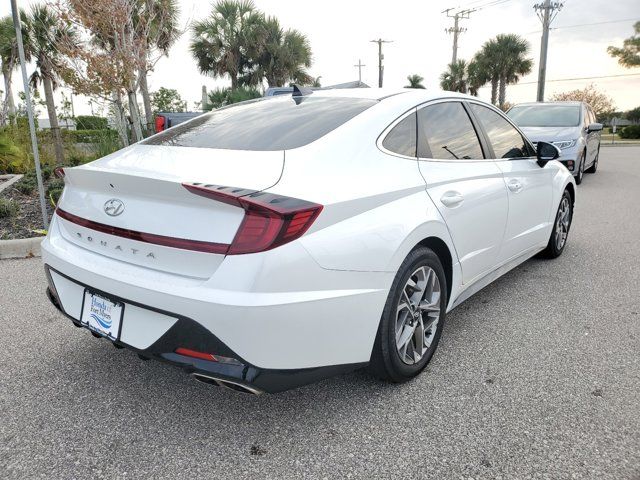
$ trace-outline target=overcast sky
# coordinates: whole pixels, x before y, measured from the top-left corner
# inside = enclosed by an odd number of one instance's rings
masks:
[[[533,4],[544,0],[464,0],[454,1],[398,0],[377,1],[351,0],[325,0],[310,2],[295,0],[255,0],[256,6],[267,14],[277,16],[284,28],[296,28],[308,36],[313,52],[313,64],[309,72],[314,76],[322,76],[321,83],[325,85],[357,80],[358,70],[354,65],[361,59],[363,64],[362,80],[371,86],[377,86],[377,46],[369,40],[381,38],[394,41],[384,45],[385,87],[404,87],[407,75],[418,74],[425,78],[424,85],[429,89],[439,89],[439,76],[451,60],[452,36],[444,32],[454,21],[441,12],[447,8],[479,8],[460,24],[468,29],[460,36],[458,58],[470,59],[483,43],[499,33],[518,33],[531,43],[530,57],[535,61],[532,73],[507,89],[507,101],[514,103],[535,100],[537,75],[540,47],[541,24],[533,9]],[[623,40],[633,34],[633,22],[640,20],[640,0],[564,0],[564,6],[552,24],[549,46],[546,95],[577,88],[593,83],[612,97],[618,110],[626,110],[640,105],[640,68],[625,69],[606,53],[607,45],[621,45]],[[160,87],[175,88],[193,109],[193,102],[200,100],[202,84],[209,89],[230,84],[228,79],[212,79],[199,73],[189,51],[190,34],[189,23],[209,15],[212,2],[205,0],[179,0],[181,11],[181,25],[185,32],[171,50],[168,58],[160,59],[150,77],[150,89],[155,90]],[[75,114],[85,114],[90,111],[85,99],[78,96],[75,100]],[[581,77],[605,77],[609,78],[555,82],[550,81]],[[15,92],[22,90],[20,76],[17,70],[14,76]],[[10,14],[9,2],[1,2],[0,15]],[[490,89],[486,87],[479,92],[482,99],[489,100]],[[17,1],[23,9],[34,2]],[[628,75],[623,77],[609,77],[613,75]]]

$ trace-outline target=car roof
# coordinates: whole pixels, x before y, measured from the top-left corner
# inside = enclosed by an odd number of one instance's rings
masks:
[[[520,103],[513,106],[515,107],[522,106],[549,105],[566,105],[577,106],[581,105],[586,104],[586,102],[578,101],[549,101],[547,102],[530,102]]]
[[[449,98],[454,97],[478,99],[475,97],[450,91],[402,88],[351,88],[347,89],[337,89],[315,90],[312,95],[318,97],[331,97],[356,98],[380,100],[401,95],[404,97],[410,97],[418,102],[441,98],[445,97]]]

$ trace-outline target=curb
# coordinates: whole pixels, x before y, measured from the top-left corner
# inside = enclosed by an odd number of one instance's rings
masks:
[[[35,237],[24,239],[4,240],[0,240],[0,260],[5,259],[25,258],[38,257],[41,255],[41,250],[40,245],[45,236],[41,236],[39,237]]]
[[[6,189],[10,186],[17,182],[22,178],[23,178],[23,175],[19,174],[15,174],[17,175],[0,175],[0,179],[6,180],[4,182],[0,183],[0,192],[4,191]]]
[[[601,147],[636,147],[640,146],[640,142],[619,142],[614,144],[608,143],[601,143]]]

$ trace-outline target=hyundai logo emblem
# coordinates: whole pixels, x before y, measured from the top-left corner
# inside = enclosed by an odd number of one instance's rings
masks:
[[[121,200],[117,199],[111,199],[104,203],[104,210],[106,214],[113,217],[118,216],[124,212],[125,206]]]

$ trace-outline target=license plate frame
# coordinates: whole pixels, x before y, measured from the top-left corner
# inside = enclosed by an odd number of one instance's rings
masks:
[[[123,302],[114,300],[103,294],[97,293],[85,288],[83,295],[83,299],[80,320],[83,326],[104,337],[117,341],[120,337],[125,306]]]

